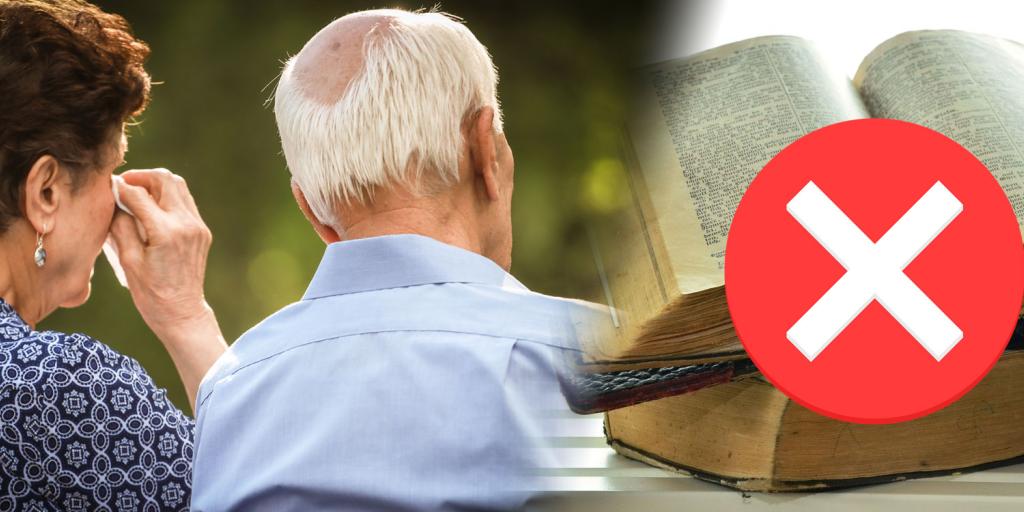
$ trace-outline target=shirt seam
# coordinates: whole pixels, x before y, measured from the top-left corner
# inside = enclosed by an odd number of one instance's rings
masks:
[[[460,284],[473,286],[477,286],[485,288],[504,289],[503,283],[484,282],[477,280],[449,280],[445,281],[436,281],[416,283],[398,284],[361,290],[341,290],[336,292],[313,296],[303,295],[298,302],[307,302],[332,297],[361,294],[389,290],[393,290],[418,287],[423,286],[441,286],[449,284]],[[516,289],[535,293],[523,287]]]
[[[577,352],[583,352],[579,349],[565,347],[551,343],[529,338],[513,336],[505,336],[483,333],[436,329],[387,329],[372,331],[346,334],[322,338],[301,343],[262,358],[247,363],[234,369],[228,373],[211,382],[211,386],[215,386],[219,380],[237,373],[247,368],[296,349],[319,343],[350,337],[377,334],[407,332],[431,332],[482,336],[491,338],[534,343],[552,348]],[[197,411],[203,407],[213,393],[212,389],[196,407]]]

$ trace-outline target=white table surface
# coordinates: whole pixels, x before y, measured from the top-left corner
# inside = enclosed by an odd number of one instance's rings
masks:
[[[764,510],[827,511],[895,510],[906,512],[919,510],[946,511],[1024,510],[1024,464],[952,476],[937,477],[816,493],[745,493],[680,474],[652,467],[616,454],[605,442],[602,426],[603,415],[578,416],[565,413],[551,419],[557,461],[554,467],[544,469],[545,483],[552,490],[527,510],[625,511],[710,510],[720,512],[733,510],[752,511]]]

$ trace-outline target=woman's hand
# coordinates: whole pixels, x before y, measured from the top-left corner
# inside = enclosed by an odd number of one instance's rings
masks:
[[[213,235],[202,220],[184,179],[164,169],[128,171],[120,175],[125,181],[118,187],[120,200],[134,216],[118,210],[111,227],[111,238],[116,247],[133,300],[142,317],[165,346],[173,359],[194,407],[200,381],[208,369],[226,348],[213,312],[206,302],[203,290],[206,262]]]

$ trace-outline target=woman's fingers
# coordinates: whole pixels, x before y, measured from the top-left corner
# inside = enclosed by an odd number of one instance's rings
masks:
[[[155,169],[133,170],[124,172],[120,176],[129,184],[144,188],[163,209],[172,209],[176,206],[188,203],[184,196],[188,195],[187,188],[183,194],[182,186],[184,179],[163,168]]]
[[[151,239],[160,236],[167,213],[157,205],[150,193],[145,188],[122,182],[118,187],[119,199],[132,213],[139,221],[146,232],[146,236]]]
[[[169,196],[173,195],[178,204],[184,206],[186,211],[197,220],[202,221],[203,220],[199,213],[199,208],[196,204],[196,200],[191,196],[191,192],[188,188],[188,184],[185,179],[176,174],[172,174],[173,178],[174,190],[167,193]]]
[[[132,170],[121,174],[122,181],[118,187],[122,203],[130,210],[139,217],[150,239],[162,240],[169,236],[189,235],[200,228],[205,229],[201,216],[184,179],[164,169],[150,169],[148,170]]]
[[[110,237],[117,250],[119,260],[129,267],[133,267],[135,263],[141,259],[145,246],[145,242],[139,231],[136,221],[132,216],[124,212],[119,211],[115,215],[111,226]]]
[[[183,202],[189,211],[196,219],[202,221],[195,201],[188,187],[186,180],[180,179],[177,183],[179,191],[183,199]]]

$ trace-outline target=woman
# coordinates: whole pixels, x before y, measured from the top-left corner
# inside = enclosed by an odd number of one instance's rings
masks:
[[[131,294],[139,312],[170,353],[193,403],[201,377],[226,347],[213,314],[203,298],[202,283],[210,236],[182,179],[162,170],[125,172],[119,198],[136,217],[116,211],[111,185],[113,171],[121,164],[125,150],[124,123],[142,111],[148,100],[150,80],[142,65],[149,48],[133,36],[125,20],[78,0],[5,0],[0,3],[0,339],[0,510],[183,510],[189,508],[193,421],[170,403],[137,362],[84,335],[35,330],[35,325],[58,307],[75,307],[87,301],[94,263],[108,234],[119,251]]]

